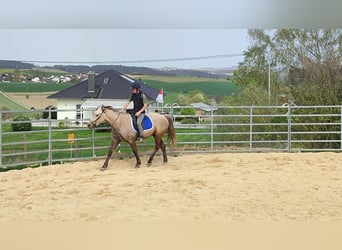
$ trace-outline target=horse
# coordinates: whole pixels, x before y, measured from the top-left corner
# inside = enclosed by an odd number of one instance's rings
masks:
[[[135,156],[136,160],[135,168],[140,168],[141,162],[136,143],[137,137],[137,133],[132,126],[132,120],[131,115],[125,112],[122,112],[109,106],[103,106],[103,105],[95,110],[93,115],[87,124],[88,128],[92,129],[102,123],[107,122],[109,123],[112,129],[112,142],[107,154],[106,160],[100,170],[106,170],[108,166],[108,162],[117,146],[122,141],[128,142]],[[172,147],[176,147],[176,138],[175,131],[172,119],[170,116],[152,112],[148,114],[152,122],[152,128],[144,131],[143,138],[145,139],[151,136],[154,136],[155,147],[147,162],[149,167],[150,166],[157,151],[161,149],[163,156],[163,161],[165,164],[168,160],[164,143],[162,138],[164,134],[168,133],[167,142],[171,143]]]

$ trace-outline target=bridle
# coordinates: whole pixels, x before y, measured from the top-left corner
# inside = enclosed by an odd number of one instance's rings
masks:
[[[102,108],[102,112],[99,114],[95,120],[90,123],[95,127],[96,127],[96,123],[102,116],[102,114],[106,113],[104,112],[104,108]],[[121,114],[121,112],[117,112],[118,114],[116,118],[111,124],[112,125],[117,121]]]
[[[104,113],[103,108],[102,111],[97,117],[94,121],[93,121],[90,123],[94,126],[92,127],[96,127],[96,122],[101,118],[103,113]]]

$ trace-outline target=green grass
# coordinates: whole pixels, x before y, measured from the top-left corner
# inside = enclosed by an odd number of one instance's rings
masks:
[[[25,107],[18,104],[14,102],[9,99],[4,95],[1,92],[0,95],[0,110],[3,110],[5,108],[11,110],[26,110],[26,108]]]
[[[8,82],[0,82],[0,91],[7,92],[49,92],[60,91],[69,87],[73,85],[69,83],[60,84],[52,83],[16,83],[12,82],[6,83]]]
[[[179,93],[188,93],[194,90],[199,90],[209,96],[217,96],[230,95],[233,93],[237,93],[237,89],[235,85],[227,80],[221,79],[215,79],[192,77],[176,77],[154,76],[139,76],[144,81],[150,86],[156,89],[160,89],[163,88],[165,94],[164,97],[164,103],[174,103]],[[73,84],[39,83],[8,83],[0,82],[0,91],[7,92],[53,92],[60,91],[69,87]]]
[[[235,84],[226,80],[218,79],[197,78],[193,77],[166,77],[148,76],[144,76],[140,78],[148,85],[156,89],[160,89],[163,88],[165,94],[164,99],[164,103],[174,103],[179,93],[188,93],[194,90],[199,90],[209,96],[219,96],[236,94],[238,92]]]
[[[19,70],[20,74],[22,74],[30,76],[35,76],[38,74],[44,76],[50,76],[51,74],[58,75],[65,75],[69,73],[58,69],[54,69],[38,68],[33,68],[31,69],[21,69]],[[12,74],[17,70],[15,69],[0,69],[0,73],[4,74],[5,73]]]
[[[10,124],[3,124],[2,131],[2,154],[8,154],[8,156],[3,156],[2,161],[3,164],[15,164],[16,167],[0,168],[0,172],[13,169],[19,169],[24,168],[26,162],[42,162],[42,166],[47,164],[49,155],[48,150],[49,146],[48,128],[39,128],[35,127],[29,132],[7,133],[12,131]],[[66,161],[70,160],[71,156],[70,149],[73,149],[72,158],[89,158],[93,157],[92,140],[92,130],[84,128],[82,129],[69,130],[53,128],[51,136],[52,140],[52,158],[53,162]],[[111,131],[107,130],[101,132],[97,131],[94,135],[95,153],[96,156],[105,157],[108,151],[111,141]],[[192,133],[205,132],[209,131],[206,129],[201,130],[187,129],[176,129],[178,143],[182,144],[182,142],[191,141],[194,139]],[[152,152],[154,145],[154,141],[151,136],[143,143],[138,143],[138,149],[141,154]],[[122,142],[116,150],[115,157],[123,157],[132,156],[132,151],[127,143]],[[73,145],[68,144],[68,133],[75,133],[75,141]],[[210,137],[207,135],[198,135],[195,142],[207,141]],[[13,155],[22,152],[27,152],[27,154]],[[42,152],[30,154],[30,152],[36,152],[40,151]],[[167,145],[168,149],[171,147]]]

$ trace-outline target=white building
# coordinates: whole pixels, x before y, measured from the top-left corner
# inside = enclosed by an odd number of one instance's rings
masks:
[[[52,98],[57,99],[57,119],[62,120],[67,119],[71,121],[76,121],[82,119],[89,119],[96,107],[103,105],[107,106],[111,106],[115,108],[122,108],[123,105],[127,100],[131,92],[131,84],[136,80],[113,70],[109,70],[97,75],[93,73],[89,73],[87,79],[66,89],[51,95],[47,98]],[[142,81],[138,80],[141,86],[142,91],[152,103],[155,101],[159,91],[146,85]]]

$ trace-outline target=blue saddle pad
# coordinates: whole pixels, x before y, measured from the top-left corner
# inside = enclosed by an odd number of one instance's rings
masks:
[[[146,114],[145,115],[145,116],[143,120],[143,125],[144,131],[149,130],[153,128],[153,122],[150,117]],[[131,124],[132,128],[136,133],[138,130],[138,129],[136,125],[137,124],[134,124],[132,116],[131,118],[130,116],[131,120]]]

